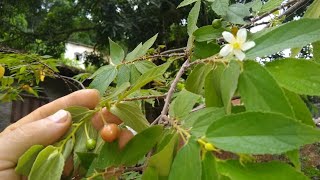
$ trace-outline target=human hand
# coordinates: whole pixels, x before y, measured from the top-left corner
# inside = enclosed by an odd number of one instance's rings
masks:
[[[0,135],[0,179],[22,179],[14,170],[20,156],[33,145],[40,144],[45,146],[53,143],[60,139],[67,131],[71,124],[71,117],[70,113],[62,109],[72,106],[83,106],[92,109],[96,107],[100,100],[99,93],[95,90],[81,90],[65,96],[39,108],[5,129]],[[102,116],[110,123],[120,124],[122,122],[119,119],[110,113],[104,108],[93,117],[92,120],[93,126],[98,130],[102,128],[103,126]],[[124,145],[132,138],[128,135],[121,139],[121,135],[119,141]]]

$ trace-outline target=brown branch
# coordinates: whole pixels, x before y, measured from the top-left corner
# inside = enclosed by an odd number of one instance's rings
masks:
[[[284,8],[296,3],[299,0],[293,0],[285,4],[273,9],[266,13],[262,14],[262,15],[255,18],[251,20],[251,23],[243,26],[242,28],[248,28],[249,26],[253,26],[250,24],[253,24],[258,21],[264,18],[277,11]]]
[[[310,2],[310,0],[301,0],[299,1],[295,4],[289,8],[282,14],[277,18],[280,18],[284,16],[290,15],[296,11],[307,5],[308,2]]]
[[[152,99],[165,98],[167,94],[162,94],[164,95],[155,95],[143,96],[131,98],[127,98],[122,100],[123,101],[134,101],[139,100]]]

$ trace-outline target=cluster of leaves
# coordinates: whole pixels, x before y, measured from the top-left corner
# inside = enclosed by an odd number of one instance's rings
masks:
[[[109,39],[111,61],[110,65],[103,66],[91,76],[93,80],[89,87],[97,89],[104,95],[98,107],[93,110],[81,107],[71,107],[67,109],[73,116],[73,124],[69,132],[56,144],[45,147],[38,145],[31,147],[19,160],[16,171],[34,180],[43,179],[60,179],[64,164],[70,155],[73,157],[74,173],[88,179],[136,178],[147,179],[167,179],[172,180],[193,179],[309,179],[300,170],[299,150],[301,146],[319,141],[320,131],[316,129],[309,110],[299,95],[320,96],[320,66],[317,55],[311,60],[291,58],[277,60],[263,64],[253,61],[259,57],[264,57],[288,48],[300,48],[309,43],[317,43],[320,39],[319,1],[314,1],[306,14],[311,14],[315,17],[308,16],[299,20],[268,28],[254,34],[250,34],[250,39],[256,43],[255,47],[247,51],[245,61],[236,60],[233,56],[223,57],[217,55],[221,47],[216,43],[224,30],[235,29],[233,25],[246,23],[238,12],[249,5],[237,4],[228,5],[221,16],[225,20],[218,26],[209,25],[198,28],[197,23],[201,6],[201,0],[184,0],[179,7],[194,4],[188,16],[187,30],[189,37],[187,48],[183,54],[171,54],[164,64],[158,65],[152,63],[152,59],[161,55],[153,56],[145,55],[154,42],[157,36],[153,37],[144,43],[139,44],[134,50],[126,54],[121,46]],[[121,119],[124,125],[129,126],[138,133],[123,149],[119,149],[117,142],[104,143],[91,125],[91,117],[103,107]],[[162,92],[146,85],[152,81],[165,83],[169,80],[165,73],[173,60],[185,59],[170,86],[161,115],[150,125],[146,119],[141,104],[148,99],[163,96]],[[284,154],[293,165],[278,161],[274,161],[262,163],[253,161],[253,156],[262,154]],[[226,150],[239,156],[238,160],[220,160],[216,154]],[[97,139],[97,147],[91,151],[85,148],[88,133],[92,139]],[[190,70],[181,91],[175,92],[176,86],[186,70]],[[258,8],[256,4],[249,6],[258,13],[276,1],[271,1]],[[232,104],[232,98],[240,96],[241,104]],[[216,0],[212,3],[223,3],[223,0]],[[204,109],[194,108],[200,104]],[[109,87],[112,82],[115,87]]]
[[[2,74],[0,77],[1,84],[0,89],[0,101],[5,102],[22,99],[20,95],[23,92],[37,96],[40,89],[38,86],[40,82],[44,80],[46,76],[53,77],[58,71],[57,67],[56,69],[57,60],[51,58],[46,56],[41,56],[33,54],[24,54],[4,53],[0,53],[0,62]]]

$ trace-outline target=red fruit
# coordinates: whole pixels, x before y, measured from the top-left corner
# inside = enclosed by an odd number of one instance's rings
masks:
[[[107,142],[112,142],[117,139],[120,133],[120,131],[119,127],[115,124],[111,123],[112,124],[108,124],[104,125],[104,126],[100,132],[100,134],[103,140]]]

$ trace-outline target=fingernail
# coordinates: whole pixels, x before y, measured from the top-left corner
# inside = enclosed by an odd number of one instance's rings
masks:
[[[54,114],[48,117],[48,119],[49,119],[54,122],[58,123],[62,123],[66,121],[69,115],[67,111],[63,110],[60,110],[58,111]]]

